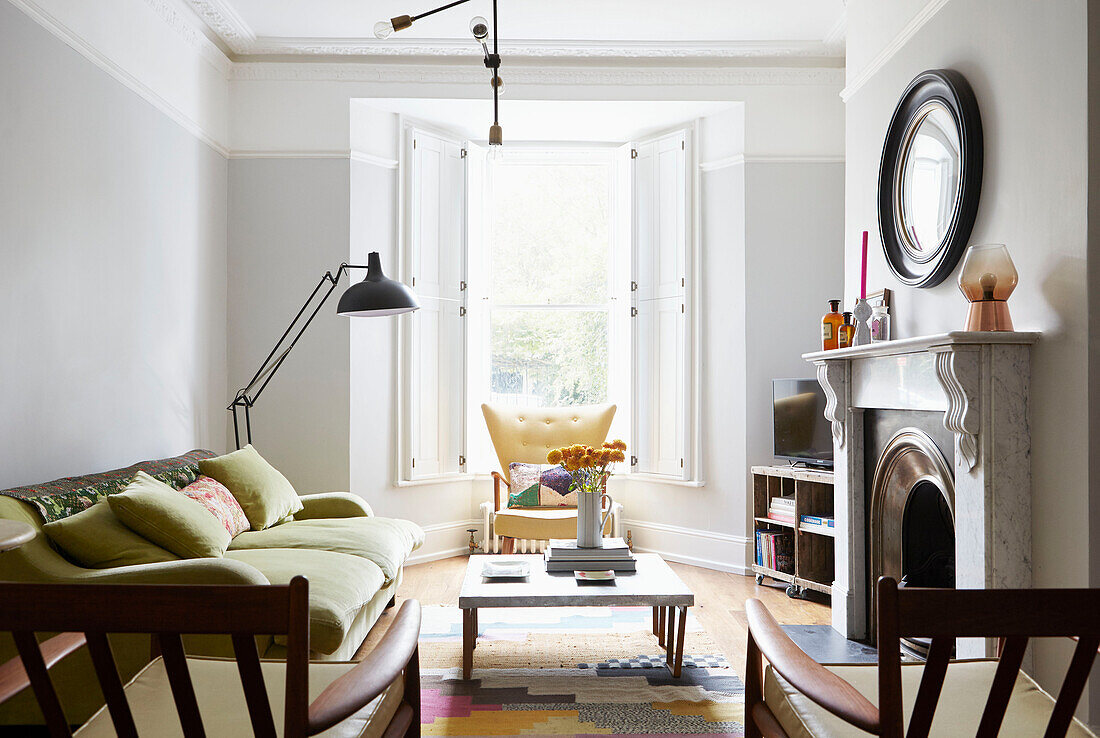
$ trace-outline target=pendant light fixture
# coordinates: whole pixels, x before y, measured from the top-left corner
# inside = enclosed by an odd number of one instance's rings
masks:
[[[489,130],[488,140],[490,147],[503,146],[502,129],[499,123],[499,96],[503,93],[504,83],[499,74],[501,60],[498,49],[497,0],[492,0],[492,52],[488,45],[490,30],[489,24],[484,17],[476,16],[470,21],[470,30],[476,42],[482,47],[485,67],[491,71],[490,83],[493,94],[493,122]],[[470,0],[455,0],[455,1],[414,16],[402,15],[394,17],[387,21],[380,21],[374,25],[374,35],[380,39],[386,39],[394,32],[410,27],[415,21],[465,3]]]

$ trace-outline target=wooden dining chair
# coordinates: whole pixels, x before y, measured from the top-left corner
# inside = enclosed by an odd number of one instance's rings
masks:
[[[878,663],[824,666],[812,660],[786,634],[758,599],[745,602],[749,625],[746,684],[746,737],[780,738],[798,735],[873,735],[891,738],[930,736],[1003,735],[1094,736],[1074,715],[1100,643],[1100,589],[967,590],[899,588],[895,579],[884,577],[877,582]],[[1071,637],[1078,641],[1056,699],[1042,690],[1020,669],[1030,637]],[[999,638],[999,659],[951,660],[956,638]],[[900,639],[904,637],[932,638],[926,663],[901,663]],[[877,694],[877,707],[868,697]]]
[[[0,666],[0,702],[30,686],[39,702],[51,737],[73,736],[50,676],[48,668],[86,644],[107,704],[76,732],[77,736],[161,737],[241,736],[303,738],[333,730],[325,735],[420,736],[420,696],[417,642],[421,617],[418,601],[405,601],[375,649],[360,663],[309,663],[308,581],[297,576],[287,585],[120,585],[0,583],[0,631],[11,631],[20,657]],[[151,633],[160,653],[126,685],[122,685],[108,639],[112,633]],[[236,658],[226,659],[184,656],[183,634],[230,634]],[[255,640],[256,635],[287,636],[287,661],[260,661]],[[36,633],[62,633],[40,643]]]

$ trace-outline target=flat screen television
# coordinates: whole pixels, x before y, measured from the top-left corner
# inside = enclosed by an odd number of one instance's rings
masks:
[[[773,448],[775,458],[816,466],[832,468],[833,464],[833,449],[830,423],[823,416],[826,400],[824,393],[816,379],[773,379]]]

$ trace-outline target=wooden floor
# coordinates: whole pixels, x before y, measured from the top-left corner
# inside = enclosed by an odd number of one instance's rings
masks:
[[[727,573],[670,562],[670,566],[695,594],[696,602],[693,612],[739,673],[744,674],[746,634],[745,599],[760,598],[781,624],[829,624],[831,611],[827,605],[788,598],[783,584],[757,586],[753,577]],[[404,599],[417,598],[423,605],[456,604],[467,561],[467,557],[454,557],[406,567],[397,600],[398,606]],[[372,630],[363,650],[369,650],[387,628],[396,610],[392,609],[386,612]]]

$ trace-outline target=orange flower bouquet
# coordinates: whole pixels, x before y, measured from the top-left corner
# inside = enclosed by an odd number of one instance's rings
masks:
[[[606,480],[611,474],[611,464],[625,461],[626,442],[618,439],[610,442],[605,442],[599,449],[580,444],[551,450],[547,455],[548,463],[560,465],[565,471],[569,472],[573,480],[570,489],[579,492],[602,493]]]

